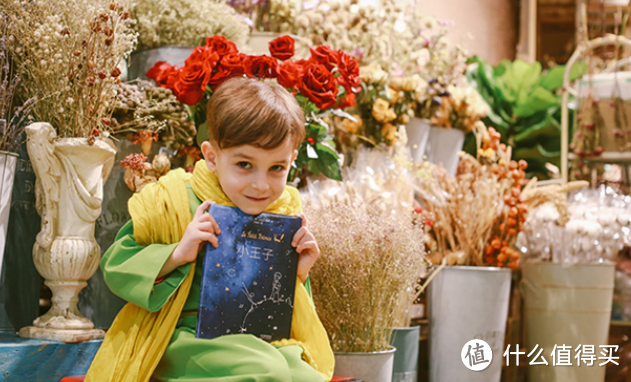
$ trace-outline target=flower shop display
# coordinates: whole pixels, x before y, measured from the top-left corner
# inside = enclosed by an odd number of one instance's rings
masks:
[[[501,135],[494,129],[477,123],[475,131],[478,147],[478,158],[463,153],[455,176],[448,175],[444,168],[426,163],[418,165],[414,173],[417,184],[417,195],[422,203],[415,219],[424,223],[427,233],[425,238],[433,263],[442,265],[433,273],[434,278],[429,287],[430,341],[430,375],[433,380],[470,380],[475,377],[485,381],[499,381],[501,369],[500,364],[494,364],[473,376],[459,374],[467,369],[460,370],[451,366],[446,355],[470,340],[480,338],[488,342],[494,353],[502,353],[511,282],[511,272],[503,267],[515,269],[519,266],[520,254],[514,245],[518,234],[522,229],[529,210],[563,191],[547,187],[535,187],[536,179],[525,181],[526,161],[511,161],[511,148],[500,143]]]
[[[412,115],[414,93],[418,85],[422,80],[417,76],[403,78],[399,77],[393,78],[377,64],[359,67],[361,91],[355,96],[355,105],[345,109],[354,119],[335,116],[333,120],[334,133],[343,150],[355,150],[361,145],[371,147],[382,144],[389,147],[393,146],[397,142],[399,127],[408,123]]]
[[[182,68],[175,67],[160,61],[146,74],[161,86],[172,90],[179,101],[187,105],[189,114],[198,128],[197,143],[208,139],[208,131],[205,125],[206,113],[206,105],[215,88],[229,78],[236,76],[245,76],[262,80],[275,80],[291,92],[304,110],[307,123],[307,134],[299,149],[298,157],[289,173],[290,181],[308,172],[317,176],[321,174],[329,178],[341,180],[340,164],[327,124],[321,119],[337,109],[354,105],[355,93],[359,92],[359,67],[356,60],[345,52],[333,50],[325,46],[312,47],[310,59],[292,60],[294,53],[294,39],[288,36],[280,37],[269,44],[271,55],[250,56],[239,52],[235,44],[221,36],[207,37],[205,45],[195,49]]]
[[[98,267],[100,250],[94,238],[94,223],[101,211],[102,187],[112,168],[116,150],[108,139],[111,122],[109,118],[115,98],[114,85],[120,81],[121,70],[116,66],[131,50],[136,41],[136,34],[131,28],[132,21],[125,3],[105,1],[72,0],[53,4],[47,1],[11,1],[5,8],[9,21],[9,52],[17,65],[22,84],[19,97],[24,100],[37,94],[39,100],[33,106],[33,119],[43,122],[29,125],[26,129],[28,150],[36,176],[37,209],[42,217],[42,229],[38,235],[33,250],[33,258],[38,272],[46,279],[45,284],[53,291],[52,306],[47,313],[34,321],[33,326],[22,328],[19,334],[24,337],[71,341],[102,337],[104,332],[93,328],[94,324],[77,310],[77,295]]]
[[[225,2],[184,0],[139,0],[134,2],[130,10],[132,16],[136,21],[134,28],[139,35],[136,51],[130,56],[129,79],[145,78],[146,71],[159,61],[164,61],[174,65],[182,66],[185,60],[196,46],[203,45],[205,36],[221,35],[234,42],[240,47],[245,47],[249,30],[248,26],[236,12]]]
[[[397,349],[394,358],[395,369],[377,371],[360,360],[365,352],[379,359],[390,344],[392,332],[409,324],[410,307],[419,288],[418,279],[426,273],[426,262],[421,240],[423,234],[421,226],[412,226],[413,197],[408,169],[410,160],[405,154],[405,146],[398,142],[393,153],[363,148],[358,151],[356,159],[350,167],[344,168],[344,183],[325,180],[310,182],[302,192],[309,221],[321,249],[321,257],[312,270],[314,296],[320,317],[329,335],[336,357],[336,375],[350,375],[368,381],[388,381],[394,376],[399,377],[406,371],[416,370],[417,358],[409,355],[415,351],[418,355],[418,335],[414,347]],[[367,360],[374,367],[380,360]]]
[[[524,309],[527,339],[529,344],[536,343],[545,348],[560,343],[566,344],[574,349],[581,344],[607,344],[609,325],[612,314],[612,302],[614,294],[614,264],[620,251],[629,244],[630,197],[616,193],[609,187],[602,186],[597,189],[588,189],[576,191],[565,200],[549,202],[533,209],[517,242],[524,257],[521,290],[525,303]],[[564,380],[591,381],[604,381],[606,371],[593,368],[588,369],[575,364],[562,370],[547,370],[539,368],[532,369],[530,381],[560,381]],[[579,186],[587,186],[587,181],[570,183]]]
[[[631,197],[617,193],[609,187],[601,186],[597,189],[586,189],[573,193],[559,208],[559,203],[548,202],[534,209],[518,239],[517,244],[525,259],[529,261],[548,261],[568,266],[577,263],[600,263],[613,262],[620,251],[631,242]],[[571,183],[583,187],[588,186],[586,181]]]

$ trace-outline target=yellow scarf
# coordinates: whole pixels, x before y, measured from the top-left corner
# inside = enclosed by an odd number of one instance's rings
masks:
[[[189,293],[194,274],[195,263],[192,262],[190,271],[182,285],[158,312],[150,312],[131,303],[125,305],[112,324],[86,376],[85,382],[145,382],[149,380],[160,360],[172,336]],[[192,176],[180,169],[172,171],[156,183],[146,186],[142,191],[131,198],[128,205],[134,228],[134,236],[139,244],[146,245],[153,243],[170,244],[180,240],[188,224],[192,219],[185,182],[190,181],[194,192],[202,200],[213,200],[219,204],[235,206],[222,190],[217,178],[207,167],[204,160],[199,160]],[[279,341],[272,344],[277,346],[298,345],[303,348],[303,359],[314,367],[328,381],[333,377],[334,359],[327,335],[316,313],[315,308],[302,282],[297,279],[291,333],[291,339]],[[268,207],[265,211],[286,214],[294,214],[302,210],[298,190],[288,186],[280,198]]]

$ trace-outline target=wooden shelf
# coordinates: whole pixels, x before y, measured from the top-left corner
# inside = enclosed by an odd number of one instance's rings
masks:
[[[586,162],[606,163],[615,164],[621,163],[619,164],[631,163],[631,152],[603,152],[600,156],[596,157],[587,157],[582,159]],[[571,160],[578,159],[573,153],[569,153],[567,157]]]

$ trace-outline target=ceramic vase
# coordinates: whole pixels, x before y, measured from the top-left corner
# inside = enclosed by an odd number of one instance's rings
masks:
[[[41,228],[33,248],[33,257],[36,268],[53,294],[51,307],[48,312],[33,321],[33,326],[22,328],[19,333],[21,337],[65,341],[70,342],[103,337],[105,332],[94,328],[94,324],[77,309],[78,294],[97,269],[100,259],[100,249],[94,237],[95,221],[101,213],[103,185],[113,167],[116,150],[111,142],[98,139],[91,145],[83,138],[59,138],[49,123],[33,123],[26,128],[28,151],[36,177],[36,208],[42,219]]]

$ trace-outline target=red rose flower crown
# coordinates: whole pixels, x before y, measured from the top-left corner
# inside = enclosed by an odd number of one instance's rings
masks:
[[[206,105],[214,90],[227,79],[237,76],[244,76],[261,79],[274,79],[294,95],[305,112],[307,135],[300,147],[298,156],[289,175],[290,181],[307,171],[315,175],[322,174],[332,179],[341,180],[341,171],[338,161],[338,156],[327,125],[322,118],[331,112],[342,114],[341,109],[355,105],[355,94],[361,92],[358,62],[347,53],[322,45],[310,49],[311,53],[310,59],[291,60],[295,53],[293,37],[287,36],[280,37],[268,43],[271,56],[265,55],[253,56],[238,52],[237,45],[222,36],[207,37],[204,46],[197,47],[185,61],[185,65],[179,68],[162,61],[155,64],[147,73],[147,77],[156,81],[159,86],[170,89],[180,101],[188,107],[190,118],[194,120],[198,128],[198,144],[209,137],[205,123]]]

